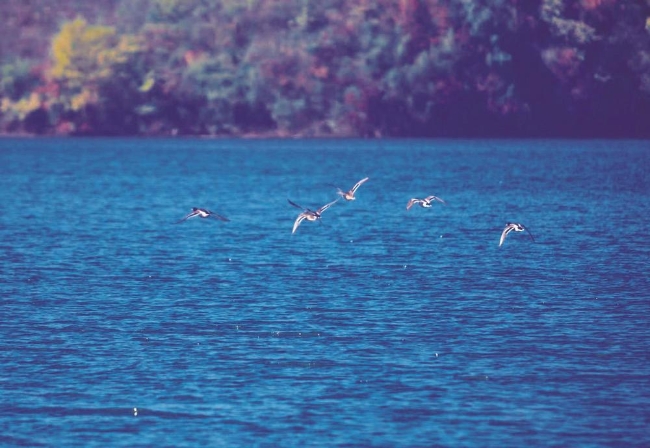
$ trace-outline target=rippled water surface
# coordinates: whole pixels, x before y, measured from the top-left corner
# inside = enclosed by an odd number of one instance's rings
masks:
[[[4,140],[0,147],[0,444],[38,446],[591,446],[647,446],[650,439],[650,205],[650,143],[630,141],[345,141],[59,140]],[[358,189],[356,202],[340,201],[323,213],[322,222],[303,222],[293,236],[290,230],[299,212],[286,199],[314,209],[336,198],[336,185],[346,190],[366,175],[371,179]],[[205,207],[230,218],[230,222],[196,218],[175,225],[193,207]],[[406,211],[408,199],[434,194],[448,203]],[[514,232],[498,247],[505,222],[525,223],[536,239]]]

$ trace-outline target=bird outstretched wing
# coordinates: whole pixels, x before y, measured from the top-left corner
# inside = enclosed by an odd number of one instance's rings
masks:
[[[199,211],[198,210],[194,210],[188,214],[183,218],[177,221],[176,223],[180,223],[185,221],[198,215],[199,213]]]
[[[307,216],[303,213],[301,213],[297,218],[294,223],[292,231],[292,233],[293,235],[301,223],[306,217]]]
[[[365,177],[365,178],[357,182],[353,187],[350,192],[354,195],[357,189],[364,183],[369,179],[369,177]]]
[[[414,204],[422,202],[422,200],[415,198],[411,198],[413,199],[410,199],[406,206],[406,209],[409,210]]]
[[[337,199],[319,208],[316,212],[319,215],[325,211],[333,205],[339,200]]]

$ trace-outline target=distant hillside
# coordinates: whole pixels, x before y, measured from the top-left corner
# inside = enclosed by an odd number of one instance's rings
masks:
[[[506,136],[650,137],[650,2],[634,0],[493,0],[477,1],[453,0],[138,0],[2,0],[0,8],[0,132],[72,135],[189,135],[356,136],[367,137]]]

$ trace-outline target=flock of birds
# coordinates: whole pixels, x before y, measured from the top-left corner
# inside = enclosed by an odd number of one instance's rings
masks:
[[[352,201],[356,199],[355,194],[358,188],[364,183],[369,180],[368,176],[359,181],[348,191],[344,191],[337,187],[337,193],[340,197],[335,200],[324,205],[315,211],[302,206],[288,199],[289,204],[296,208],[302,210],[293,224],[292,235],[297,229],[304,220],[311,221],[316,221],[321,219],[322,213],[328,209],[341,199],[348,201]],[[191,212],[176,223],[180,223],[194,217],[207,218],[212,218],[224,221],[229,221],[229,219],[205,208],[201,208],[193,207]],[[424,208],[430,208],[434,202],[446,203],[443,199],[434,195],[431,195],[423,199],[413,198],[408,201],[406,208],[408,211],[413,205],[418,205]],[[507,236],[511,231],[520,232],[526,231],[533,242],[535,241],[531,232],[523,225],[519,223],[507,223],[501,234],[499,245],[501,247]]]

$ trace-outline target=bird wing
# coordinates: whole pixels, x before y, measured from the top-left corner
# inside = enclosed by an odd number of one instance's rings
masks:
[[[524,229],[529,235],[533,242],[535,242],[535,240],[532,234],[528,229],[528,228],[522,225],[522,226]]]
[[[336,203],[339,199],[337,199],[323,206],[316,211],[316,213],[320,215],[323,212],[329,208]]]
[[[510,224],[508,224],[504,229],[501,235],[500,239],[499,248],[502,245],[507,235],[512,231],[514,227]]]
[[[354,194],[359,187],[370,178],[368,177],[366,177],[358,182],[354,185],[350,192],[351,192],[353,196]]]
[[[421,200],[416,198],[411,198],[413,199],[410,199],[406,206],[406,209],[409,210],[413,205],[417,203],[422,202]]]
[[[446,204],[446,202],[442,199],[434,195],[430,195],[432,196],[428,196],[425,200],[427,202],[429,202],[433,200],[440,202],[444,204]]]
[[[176,222],[176,223],[180,223],[186,220],[196,216],[199,214],[199,211],[195,210],[190,213],[183,218]]]
[[[225,217],[214,212],[210,212],[210,216],[214,218],[222,221],[226,221],[226,222],[230,221],[229,219]]]
[[[287,199],[290,204],[295,207],[305,211],[305,210],[309,210],[303,207],[298,204],[297,204],[289,199]]]
[[[300,224],[306,217],[307,216],[303,213],[301,213],[297,218],[294,223],[292,231],[292,235],[296,231]]]

